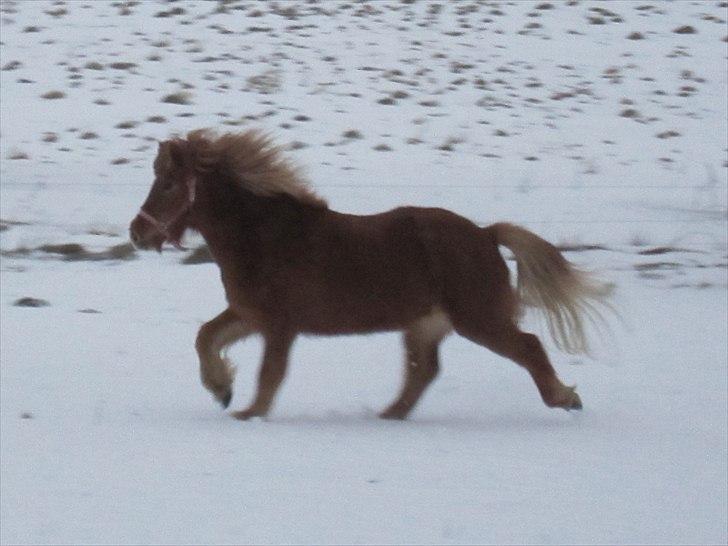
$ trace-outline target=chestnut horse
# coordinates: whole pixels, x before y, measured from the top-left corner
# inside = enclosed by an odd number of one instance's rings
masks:
[[[404,383],[398,398],[380,415],[384,418],[405,419],[439,371],[438,346],[451,330],[523,366],[530,373],[546,406],[580,410],[579,395],[559,380],[537,336],[519,330],[518,319],[524,304],[542,309],[558,347],[570,353],[585,352],[584,318],[599,318],[598,306],[606,303],[609,288],[576,269],[549,243],[515,224],[497,223],[484,228],[444,209],[404,207],[366,217],[335,212],[311,190],[296,168],[264,134],[256,131],[219,135],[207,130],[196,130],[181,138],[161,142],[154,165],[155,179],[147,199],[130,225],[130,236],[136,247],[161,249],[165,241],[177,246],[188,227],[202,234],[221,272],[228,308],[200,328],[196,342],[203,384],[225,408],[231,400],[234,369],[221,354],[225,347],[257,332],[265,340],[255,399],[247,409],[232,414],[240,420],[267,414],[287,370],[289,351],[297,334],[330,335],[402,330],[405,350]],[[511,249],[517,261],[517,289],[511,286],[507,267],[498,245]]]

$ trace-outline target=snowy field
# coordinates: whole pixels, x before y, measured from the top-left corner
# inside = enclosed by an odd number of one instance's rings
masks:
[[[2,1],[0,43],[0,540],[1,544],[724,544],[728,541],[728,331],[728,70],[728,4],[723,1],[302,2]],[[518,367],[460,338],[450,337],[442,347],[443,371],[407,422],[389,422],[375,417],[396,395],[401,375],[400,341],[396,335],[298,339],[288,380],[268,421],[238,422],[220,410],[199,382],[194,340],[198,328],[226,305],[214,263],[183,264],[188,252],[137,253],[127,244],[127,227],[149,189],[157,140],[202,126],[235,131],[259,126],[271,132],[303,166],[317,191],[337,210],[366,214],[405,204],[446,207],[485,225],[502,219],[522,224],[565,248],[568,258],[616,284],[615,303],[622,315],[588,359],[549,351],[563,381],[577,385],[586,409],[578,414],[545,409],[529,377]],[[244,408],[252,396],[261,344],[255,339],[230,350],[238,369],[232,408]],[[538,321],[526,316],[526,327],[539,332]]]

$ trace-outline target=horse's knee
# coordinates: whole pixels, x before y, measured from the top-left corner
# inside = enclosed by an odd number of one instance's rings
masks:
[[[206,354],[210,354],[214,355],[218,354],[227,346],[235,342],[248,336],[255,331],[250,322],[241,319],[240,316],[228,309],[216,317],[202,325],[198,332],[196,340],[196,348],[201,355]]]
[[[195,343],[196,348],[198,353],[202,354],[206,353],[212,344],[214,334],[214,330],[213,325],[210,321],[201,326],[198,332]]]

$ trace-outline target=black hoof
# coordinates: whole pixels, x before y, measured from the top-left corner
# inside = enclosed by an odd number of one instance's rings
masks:
[[[583,409],[582,403],[580,398],[579,398],[577,394],[575,398],[571,403],[571,405],[565,408],[568,411],[575,410],[579,411]]]
[[[219,398],[219,400],[223,408],[223,409],[227,409],[231,401],[232,397],[232,391],[228,390],[223,396]]]

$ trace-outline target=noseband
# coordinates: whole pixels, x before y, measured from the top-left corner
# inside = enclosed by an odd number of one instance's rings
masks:
[[[171,226],[190,210],[195,201],[196,195],[196,177],[193,176],[188,178],[186,183],[188,192],[187,200],[183,207],[169,220],[165,222],[160,221],[142,208],[138,212],[137,217],[145,220],[150,224],[169,242],[175,247],[181,250],[186,250],[178,241],[172,239],[170,232]]]

